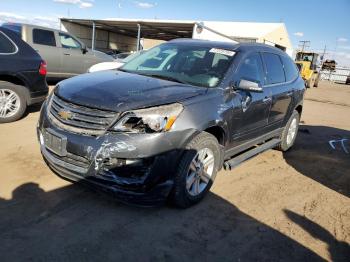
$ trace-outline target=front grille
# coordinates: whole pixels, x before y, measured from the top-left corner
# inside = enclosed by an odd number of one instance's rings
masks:
[[[82,174],[86,174],[88,171],[91,162],[86,158],[78,155],[67,152],[68,153],[64,156],[60,156],[55,153],[44,147],[41,148],[45,160],[49,162],[51,166],[59,166],[62,168],[75,172]]]
[[[117,113],[113,112],[96,109],[91,108],[73,104],[65,101],[61,99],[54,94],[50,104],[49,112],[53,121],[57,124],[64,128],[67,127],[73,127],[71,128],[65,128],[74,132],[81,133],[94,134],[98,135],[105,131],[112,123],[118,115]]]
[[[60,156],[51,151],[50,151],[56,158],[60,159],[60,160],[73,165],[87,169],[88,169],[90,165],[90,161],[87,158],[80,156],[67,152],[67,155],[65,156]]]

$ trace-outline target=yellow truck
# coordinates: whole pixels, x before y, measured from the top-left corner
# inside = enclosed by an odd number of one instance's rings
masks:
[[[320,74],[317,68],[317,61],[318,55],[317,53],[309,52],[298,52],[296,55],[295,62],[299,69],[301,75],[305,82],[307,88],[316,87],[317,87],[319,82],[320,76]]]

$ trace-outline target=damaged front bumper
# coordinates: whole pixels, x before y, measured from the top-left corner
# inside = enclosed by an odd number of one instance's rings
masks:
[[[132,134],[109,132],[99,136],[91,136],[71,132],[58,127],[47,117],[46,106],[43,106],[40,117],[37,130],[41,146],[41,150],[44,160],[53,171],[61,177],[73,181],[87,183],[114,194],[120,201],[141,205],[158,205],[165,201],[173,186],[173,177],[183,150],[186,144],[195,133],[195,131],[188,131],[146,134]]]

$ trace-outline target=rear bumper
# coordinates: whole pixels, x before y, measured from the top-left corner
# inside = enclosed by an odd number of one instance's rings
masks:
[[[31,93],[29,99],[28,98],[27,104],[30,105],[34,104],[41,103],[45,100],[48,94],[48,91],[43,91],[45,92],[41,92]]]
[[[46,98],[48,96],[49,90],[48,85],[47,87],[46,81],[44,81],[39,85],[41,86],[36,86],[36,89],[39,89],[35,91],[30,91],[27,98],[27,104],[30,105],[43,102]]]
[[[39,74],[38,71],[26,71],[21,73],[18,77],[21,76],[21,79],[25,79],[26,87],[26,94],[25,92],[26,97],[27,105],[30,105],[43,102],[47,96],[49,91],[45,76]]]

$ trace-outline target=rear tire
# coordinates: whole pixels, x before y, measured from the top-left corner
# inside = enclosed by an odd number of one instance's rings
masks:
[[[203,132],[198,135],[187,145],[186,150],[182,157],[174,179],[174,187],[170,196],[171,202],[177,206],[183,208],[189,207],[201,201],[209,191],[220,167],[221,151],[217,139],[212,135],[206,132]]]
[[[16,85],[8,82],[0,81],[0,123],[6,123],[16,121],[22,117],[27,107],[27,103],[24,92],[23,86]]]
[[[276,149],[284,152],[290,149],[293,145],[295,141],[297,134],[300,120],[300,116],[298,112],[294,110],[291,116],[283,130],[283,131],[280,138],[281,140],[280,144],[276,147]]]

